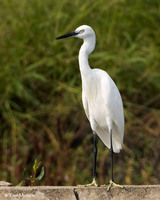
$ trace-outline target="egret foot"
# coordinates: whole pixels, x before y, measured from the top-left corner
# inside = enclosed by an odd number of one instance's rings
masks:
[[[95,179],[93,179],[93,180],[90,184],[86,184],[85,187],[89,187],[93,186],[98,187],[98,185]]]
[[[123,186],[115,183],[111,180],[110,180],[107,190],[108,192],[112,186],[123,188]]]
[[[95,179],[93,179],[93,181],[89,184],[82,185],[78,185],[78,187],[92,187],[93,186],[98,187],[98,185]]]

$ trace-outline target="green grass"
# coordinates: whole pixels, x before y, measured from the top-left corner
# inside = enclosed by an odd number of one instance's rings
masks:
[[[160,27],[160,2],[156,0],[107,0],[71,1],[65,0],[61,1],[51,0],[42,1],[36,0],[30,0],[24,1],[13,0],[11,1],[2,1],[0,8],[0,72],[0,150],[1,154],[0,163],[0,179],[9,181],[16,185],[22,180],[25,167],[32,169],[32,164],[36,158],[41,161],[45,168],[45,176],[40,185],[69,185],[87,183],[91,181],[92,158],[92,134],[83,110],[81,100],[81,82],[77,58],[79,49],[82,41],[74,38],[58,41],[54,40],[57,36],[72,31],[82,24],[88,24],[95,30],[97,38],[96,49],[90,57],[90,67],[99,67],[107,71],[116,83],[122,95],[126,120],[125,131],[124,148],[121,153],[115,156],[115,181],[124,184],[155,184],[160,181],[160,177],[157,173],[160,169],[159,153],[160,125],[159,121],[160,113],[160,67],[160,41],[159,37]],[[101,184],[110,179],[109,168],[109,152],[100,141],[99,143],[98,166],[98,177]]]

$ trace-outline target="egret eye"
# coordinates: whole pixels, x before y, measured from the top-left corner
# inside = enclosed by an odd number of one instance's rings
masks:
[[[84,29],[79,32],[81,35],[85,30]]]

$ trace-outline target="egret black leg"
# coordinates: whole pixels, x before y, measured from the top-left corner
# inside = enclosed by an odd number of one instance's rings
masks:
[[[96,136],[97,136],[96,132],[93,131],[93,137],[94,149],[94,153],[93,168],[93,180],[90,184],[82,185],[77,185],[81,187],[81,186],[85,186],[88,187],[93,186],[97,187],[98,185],[96,182],[96,169],[97,155],[97,143]]]
[[[96,178],[96,169],[97,155],[97,143],[96,136],[97,138],[96,134],[97,136],[96,132],[93,131],[93,136],[94,150],[94,155],[93,168],[93,180],[97,179]]]
[[[111,181],[114,182],[113,173],[113,150],[112,137],[112,130],[110,130],[110,144],[111,144],[110,148],[110,152],[111,166]]]
[[[111,165],[111,179],[108,186],[107,190],[110,190],[111,187],[114,186],[123,188],[124,187],[118,184],[114,183],[113,172],[113,150],[112,135],[112,130],[110,130],[110,145],[111,143],[110,147],[110,151]]]

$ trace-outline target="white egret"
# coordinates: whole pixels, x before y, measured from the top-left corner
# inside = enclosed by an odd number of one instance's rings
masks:
[[[55,39],[60,39],[64,38],[71,37],[71,36],[83,39],[83,43],[80,49],[79,54],[79,66],[81,75],[82,83],[82,100],[84,109],[87,117],[89,121],[93,132],[94,150],[93,176],[93,180],[91,184],[85,186],[97,186],[96,179],[96,168],[97,148],[96,135],[98,135],[104,144],[110,149],[111,165],[111,179],[109,183],[108,190],[112,186],[116,186],[123,187],[114,183],[113,172],[113,152],[119,153],[122,148],[124,132],[124,120],[123,105],[120,93],[111,77],[104,71],[100,69],[91,69],[88,62],[88,55],[93,51],[95,47],[96,39],[95,33],[91,27],[86,25],[81,25],[83,26],[78,27],[75,31],[61,36]]]

